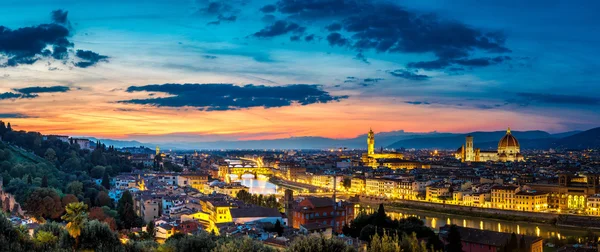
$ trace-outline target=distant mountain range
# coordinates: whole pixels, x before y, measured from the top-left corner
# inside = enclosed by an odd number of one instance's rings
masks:
[[[203,142],[144,143],[136,141],[123,141],[119,140],[88,138],[94,141],[99,140],[105,144],[117,147],[125,147],[144,146],[152,148],[157,145],[162,149],[196,150],[205,149],[324,149],[335,148],[366,149],[366,134],[354,138],[344,139],[336,139],[320,137],[297,137],[267,140],[225,141]],[[484,150],[493,150],[497,148],[498,141],[505,135],[505,131],[461,133],[442,133],[438,132],[416,133],[401,131],[379,133],[375,135],[375,142],[377,147],[392,148],[396,149],[403,148],[430,149],[457,149],[464,144],[466,135],[473,135],[475,147]],[[575,131],[553,134],[543,131],[514,131],[510,132],[519,140],[522,149],[543,149],[556,148],[573,149],[600,148],[600,127],[585,131]]]

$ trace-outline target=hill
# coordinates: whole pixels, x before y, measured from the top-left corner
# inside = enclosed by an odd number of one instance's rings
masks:
[[[552,145],[557,148],[576,149],[600,148],[600,127],[598,127],[585,131],[566,137],[560,139]]]
[[[386,147],[395,149],[402,148],[431,149],[457,149],[464,144],[466,135],[470,135],[474,137],[474,144],[476,148],[487,149],[492,149],[497,148],[498,141],[506,134],[506,131],[496,131],[492,132],[475,132],[464,134],[451,134],[450,136],[421,138],[421,137],[403,140],[398,141]],[[512,131],[512,134],[521,142],[528,142],[529,139],[552,139],[552,135],[543,131]]]

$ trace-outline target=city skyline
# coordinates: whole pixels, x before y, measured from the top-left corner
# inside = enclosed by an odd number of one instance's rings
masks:
[[[543,130],[553,133],[594,128],[600,124],[597,76],[598,54],[594,1],[579,5],[530,1],[526,3],[515,1],[480,3],[476,1],[422,1],[400,4],[395,1],[338,1],[318,0],[308,2],[286,1],[148,1],[142,6],[135,1],[33,1],[11,1],[0,12],[0,119],[11,122],[15,128],[45,133],[158,142],[179,141],[231,141],[313,136],[333,138],[351,138],[364,134],[370,126],[380,132],[403,130],[410,132],[458,132],[516,130]],[[560,21],[553,18],[556,13],[562,14]]]

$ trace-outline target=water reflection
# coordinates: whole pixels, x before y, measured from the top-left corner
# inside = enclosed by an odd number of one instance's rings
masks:
[[[482,230],[487,230],[510,233],[539,236],[545,238],[555,237],[562,239],[568,236],[582,237],[585,233],[585,230],[580,230],[561,228],[546,224],[515,222],[496,220],[474,217],[451,215],[440,213],[426,212],[415,210],[393,210],[395,211],[386,210],[387,214],[393,219],[400,219],[410,217],[416,217],[422,220],[429,227],[439,231],[439,227],[449,224],[454,224],[460,226],[472,228],[478,228]],[[368,207],[363,209],[368,213],[373,213],[375,209]],[[357,214],[360,208],[356,208]]]
[[[249,188],[249,193],[256,194],[261,194],[266,195],[277,194],[277,185],[269,182],[267,178],[263,178],[259,176],[259,178],[254,178],[254,175],[248,174],[244,174],[241,178],[241,180],[236,178],[232,177],[232,181],[239,182],[243,185]]]

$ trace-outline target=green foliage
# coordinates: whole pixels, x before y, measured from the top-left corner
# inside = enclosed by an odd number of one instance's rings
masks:
[[[121,244],[116,233],[114,233],[106,223],[97,220],[93,220],[86,223],[81,231],[80,240],[80,248],[85,250],[86,249],[90,249],[96,251],[113,251],[118,250]]]
[[[218,242],[216,247],[211,251],[216,252],[275,252],[276,250],[266,246],[262,243],[248,238],[240,238],[242,239],[236,238],[238,239],[224,239]]]
[[[355,251],[357,250],[353,247],[346,245],[342,240],[333,238],[331,239],[326,238],[323,236],[317,236],[312,235],[308,236],[301,236],[295,239],[285,251],[292,252],[346,252]]]
[[[106,190],[110,190],[110,178],[108,172],[105,171],[102,178],[101,184]]]
[[[121,197],[118,202],[117,210],[119,218],[119,223],[121,228],[128,229],[135,227],[140,227],[137,215],[134,210],[134,203],[133,198],[130,192],[126,190]]]
[[[95,200],[95,206],[102,207],[104,206],[113,207],[113,201],[105,191],[100,191],[97,196]]]
[[[86,214],[87,206],[82,201],[77,203],[70,203],[65,209],[66,213],[62,217],[62,219],[68,222],[66,226],[66,230],[68,231],[69,235],[78,241],[81,234],[81,230],[82,230],[87,219],[87,212]]]
[[[280,205],[277,201],[277,199],[274,195],[270,195],[266,197],[262,195],[258,194],[251,194],[248,192],[244,190],[240,190],[236,195],[236,199],[237,198],[247,204],[251,204],[260,206],[265,207],[279,209]]]
[[[156,229],[154,221],[149,221],[146,227],[146,231],[149,235],[150,237],[154,238],[156,235]]]
[[[199,235],[193,236],[185,235],[177,237],[173,236],[167,240],[163,246],[164,251],[209,251],[213,250],[216,246],[215,238],[205,232],[201,232]]]

